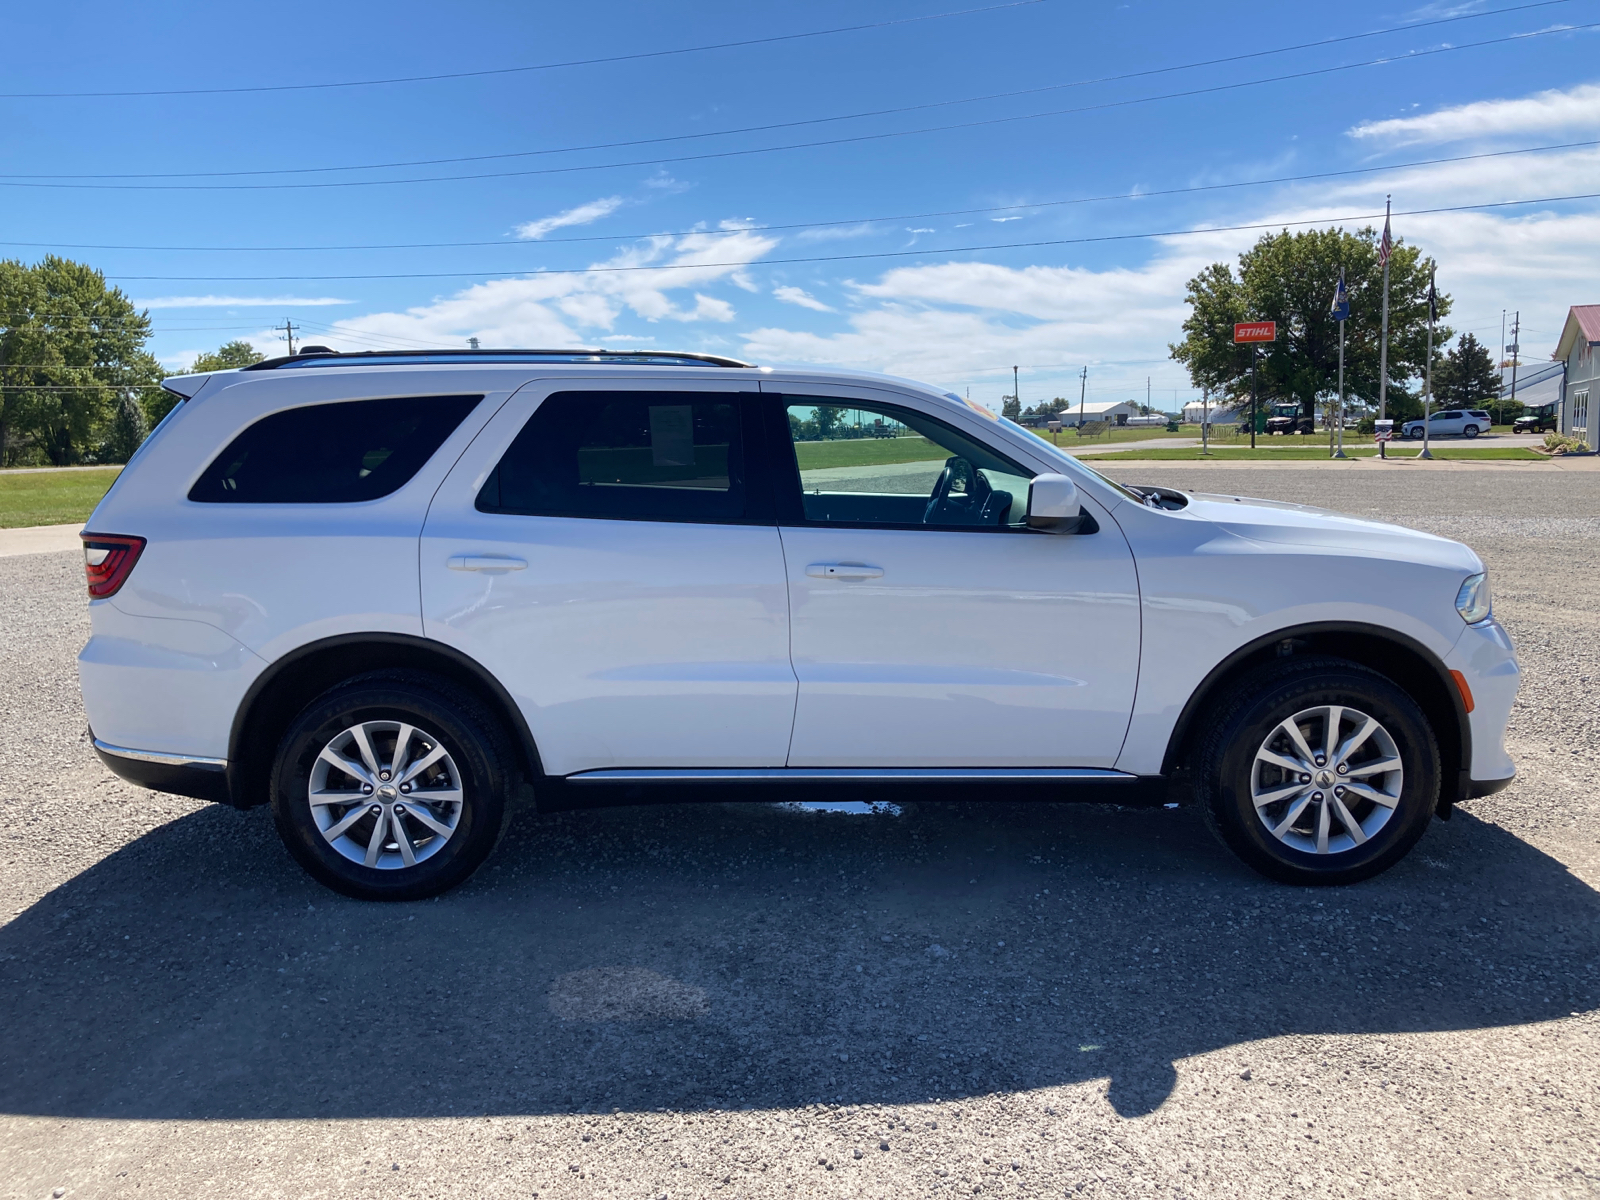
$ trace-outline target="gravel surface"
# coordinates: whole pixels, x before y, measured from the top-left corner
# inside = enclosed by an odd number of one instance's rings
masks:
[[[1519,782],[1436,823],[1407,860],[1378,880],[1336,892],[1266,884],[1213,844],[1193,812],[1032,803],[907,804],[898,815],[843,815],[770,804],[519,814],[496,856],[468,885],[434,902],[383,906],[343,900],[310,883],[279,848],[269,818],[141,792],[110,778],[88,751],[71,659],[86,634],[79,561],[70,553],[0,558],[0,709],[9,735],[0,746],[0,1196],[615,1196],[1589,1196],[1599,1194],[1600,812],[1592,785],[1600,749],[1593,696],[1600,671],[1600,476],[1461,471],[1424,478],[1125,466],[1119,478],[1319,503],[1465,538],[1491,564],[1498,610],[1518,641],[1528,676],[1511,728]]]

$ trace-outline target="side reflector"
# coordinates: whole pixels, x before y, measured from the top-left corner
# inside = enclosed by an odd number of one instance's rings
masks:
[[[1450,673],[1457,686],[1463,701],[1465,710],[1469,714],[1473,711],[1475,706],[1473,696],[1469,686],[1462,672],[1452,669]]]
[[[146,539],[134,536],[93,534],[87,532],[81,535],[83,541],[88,594],[92,598],[104,598],[114,595],[127,579],[146,544]]]

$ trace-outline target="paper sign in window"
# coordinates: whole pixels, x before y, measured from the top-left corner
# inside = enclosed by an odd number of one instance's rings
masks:
[[[649,411],[652,457],[652,464],[657,467],[692,467],[695,463],[693,417],[693,409],[691,405],[651,406]]]

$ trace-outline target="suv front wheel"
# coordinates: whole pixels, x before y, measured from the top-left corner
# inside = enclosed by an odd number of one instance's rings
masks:
[[[1194,760],[1198,797],[1211,830],[1252,868],[1273,879],[1303,885],[1351,883],[1374,876],[1400,860],[1420,838],[1437,806],[1440,772],[1437,744],[1425,716],[1410,696],[1385,677],[1347,660],[1319,658],[1269,664],[1238,682],[1223,700]]]
[[[487,857],[502,829],[511,758],[503,730],[473,698],[441,680],[406,672],[359,676],[325,693],[301,711],[280,744],[272,776],[272,806],[279,833],[292,856],[317,880],[333,890],[359,899],[415,900],[441,893],[466,879]]]

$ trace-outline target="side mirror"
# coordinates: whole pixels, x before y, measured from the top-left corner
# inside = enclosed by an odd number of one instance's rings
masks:
[[[1077,486],[1068,476],[1048,472],[1037,476],[1030,483],[1027,513],[1027,523],[1030,528],[1047,532],[1068,534],[1078,532],[1083,520]]]

